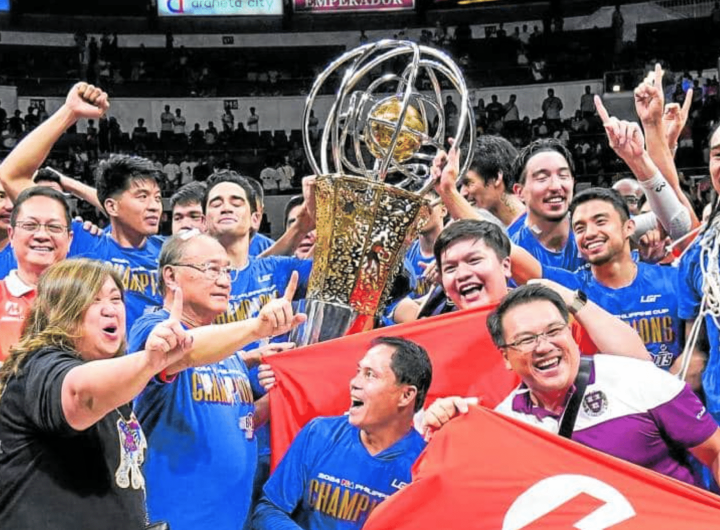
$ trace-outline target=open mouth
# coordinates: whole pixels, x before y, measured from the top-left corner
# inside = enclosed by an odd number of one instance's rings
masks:
[[[109,325],[102,328],[102,331],[111,338],[115,338],[117,334],[118,330],[118,326],[113,324],[114,325]]]
[[[30,250],[40,253],[49,253],[53,252],[53,248],[49,246],[30,246]]]
[[[543,372],[551,370],[556,368],[560,365],[561,358],[559,357],[550,358],[544,359],[538,362],[534,363],[535,368],[539,371]]]
[[[360,400],[353,398],[351,400],[351,410],[354,409],[356,409],[362,407],[364,404],[364,402]]]
[[[459,293],[462,297],[467,298],[473,298],[479,295],[483,291],[484,285],[480,284],[475,284],[469,285],[463,287],[459,289]]]
[[[564,203],[565,203],[565,198],[561,196],[555,196],[544,200],[545,203],[553,205],[560,205]]]

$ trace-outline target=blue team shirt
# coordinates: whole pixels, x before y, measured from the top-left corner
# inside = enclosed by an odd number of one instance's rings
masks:
[[[148,441],[148,448],[144,471],[146,479],[147,505],[150,521],[168,521],[173,530],[196,530],[200,528],[235,530],[242,528],[249,510],[257,457],[256,440],[250,428],[255,409],[247,368],[240,355],[236,353],[219,362],[208,366],[189,368],[179,373],[174,381],[165,384],[154,378],[136,399],[135,411]],[[141,316],[134,325],[129,338],[129,352],[141,350],[154,326],[168,318],[170,313],[163,309]]]
[[[630,285],[617,289],[605,286],[598,282],[592,273],[589,266],[582,268],[573,273],[560,269],[543,266],[543,277],[554,281],[571,289],[580,289],[586,293],[588,298],[607,311],[631,325],[638,333],[657,366],[667,370],[682,352],[683,345],[681,341],[684,331],[684,321],[679,317],[676,290],[678,274],[677,269],[638,262],[636,277]]]
[[[547,249],[537,239],[526,222],[522,225],[510,238],[513,243],[525,249],[531,254],[544,266],[549,266],[564,269],[570,271],[575,271],[586,263],[579,251],[576,244],[573,232],[570,232],[564,248],[558,252]]]
[[[99,239],[106,236],[102,235],[94,235],[84,229],[82,221],[72,221],[71,226],[73,233],[73,238],[69,248],[67,257],[72,257],[80,255],[96,245]],[[0,253],[0,279],[4,279],[11,270],[18,268],[17,261],[10,243]]]
[[[122,280],[125,293],[126,319],[126,326],[129,336],[129,331],[136,320],[145,313],[154,308],[162,305],[162,297],[158,290],[158,281],[157,274],[159,254],[165,238],[160,236],[154,236],[148,237],[144,246],[140,248],[122,247],[110,236],[104,236],[96,239],[94,245],[84,250],[79,256],[105,261],[110,263],[119,275]]]
[[[507,227],[507,233],[508,237],[512,238],[525,224],[527,217],[527,211],[525,211]]]
[[[263,252],[274,244],[274,240],[260,233],[255,233],[250,241],[249,250],[249,256],[254,257],[259,256]]]
[[[701,265],[701,253],[700,236],[687,251],[680,261],[678,276],[678,284],[677,293],[680,318],[688,320],[696,318],[699,313],[703,292],[703,277]],[[708,409],[715,419],[720,422],[720,333],[717,325],[711,316],[705,316],[705,322],[710,348],[708,360],[702,376],[702,381]]]
[[[250,257],[245,268],[236,271],[232,282],[230,298],[227,311],[216,318],[215,323],[234,322],[256,317],[263,306],[271,300],[284,294],[287,285],[294,270],[299,271],[299,285],[296,294],[296,298],[302,298],[307,284],[312,266],[312,260],[304,260],[292,257],[276,256],[257,258]],[[269,439],[269,428],[267,424],[259,428],[257,434],[260,455],[270,454]],[[257,397],[263,395],[264,391],[256,381],[257,372],[254,368],[252,375]],[[256,348],[261,344],[256,342],[245,346],[246,351]],[[284,341],[287,336],[277,336],[272,341]]]
[[[420,240],[416,239],[409,248],[405,256],[403,263],[405,270],[409,273],[412,292],[408,295],[412,298],[418,298],[423,296],[429,292],[433,285],[423,275],[425,270],[420,264],[428,265],[435,262],[434,255],[428,256],[424,256],[421,251]]]
[[[347,417],[315,418],[301,430],[277,468],[264,487],[264,494],[255,512],[253,523],[256,530],[276,530],[298,527],[316,530],[354,530],[362,527],[371,511],[382,501],[411,481],[411,467],[426,444],[414,428],[395,444],[377,455],[371,456],[361,442],[359,429],[349,424]]]

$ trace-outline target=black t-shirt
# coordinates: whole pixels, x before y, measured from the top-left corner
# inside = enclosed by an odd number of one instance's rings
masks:
[[[145,439],[129,405],[108,414],[100,421],[85,431],[75,431],[65,420],[61,402],[61,389],[64,378],[71,369],[82,364],[82,360],[67,352],[46,348],[31,355],[22,367],[19,374],[10,378],[0,399],[0,529],[107,530],[132,530],[144,528],[146,520],[144,482],[140,469],[146,447]]]

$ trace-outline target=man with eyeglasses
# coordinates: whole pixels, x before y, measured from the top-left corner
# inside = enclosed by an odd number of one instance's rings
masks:
[[[592,359],[587,386],[581,400],[571,437],[575,441],[590,447],[693,485],[702,486],[702,480],[689,463],[690,453],[710,468],[716,480],[720,479],[720,430],[699,399],[685,383],[646,362],[620,356],[597,354]],[[580,364],[580,351],[569,330],[569,313],[572,309],[556,292],[542,285],[533,284],[516,289],[506,297],[488,319],[487,325],[493,340],[502,353],[507,367],[518,374],[523,383],[495,409],[501,413],[557,434],[567,407],[574,392]],[[435,430],[459,413],[467,412],[469,403],[466,399],[454,397],[437,400],[426,412],[424,420],[426,427]]]
[[[624,178],[617,181],[612,187],[612,189],[618,192],[626,203],[631,215],[635,216],[641,214],[641,208],[645,198],[644,192],[637,180],[630,178]]]
[[[18,197],[11,215],[8,229],[9,241],[17,261],[17,268],[12,270],[4,280],[0,280],[0,365],[8,355],[10,349],[19,339],[25,318],[35,297],[35,289],[40,276],[49,266],[66,258],[73,236],[69,206],[63,194],[51,188],[39,186],[24,190]]]
[[[148,440],[148,454],[144,470],[147,483],[147,503],[150,520],[166,520],[174,530],[205,528],[236,530],[241,528],[248,514],[257,458],[256,427],[265,422],[269,413],[267,397],[255,400],[250,383],[249,369],[260,362],[256,349],[254,353],[237,352],[204,366],[192,365],[176,373],[163,373],[151,381],[135,402],[135,410]],[[195,230],[170,237],[162,247],[158,267],[159,288],[163,295],[163,306],[156,311],[141,316],[132,327],[129,337],[129,352],[141,350],[156,324],[166,319],[178,293],[182,293],[183,307],[181,323],[187,330],[212,325],[217,316],[225,311],[229,299],[232,271],[226,251],[217,240]],[[238,325],[234,323],[215,327],[218,342],[229,340],[223,327]],[[285,300],[290,302],[298,279],[293,277],[285,290]],[[288,322],[296,317],[284,312]]]

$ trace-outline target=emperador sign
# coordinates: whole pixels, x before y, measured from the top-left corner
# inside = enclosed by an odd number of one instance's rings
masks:
[[[414,8],[414,0],[294,0],[294,8],[296,12],[338,13],[353,12],[389,11],[402,10],[410,10]]]

